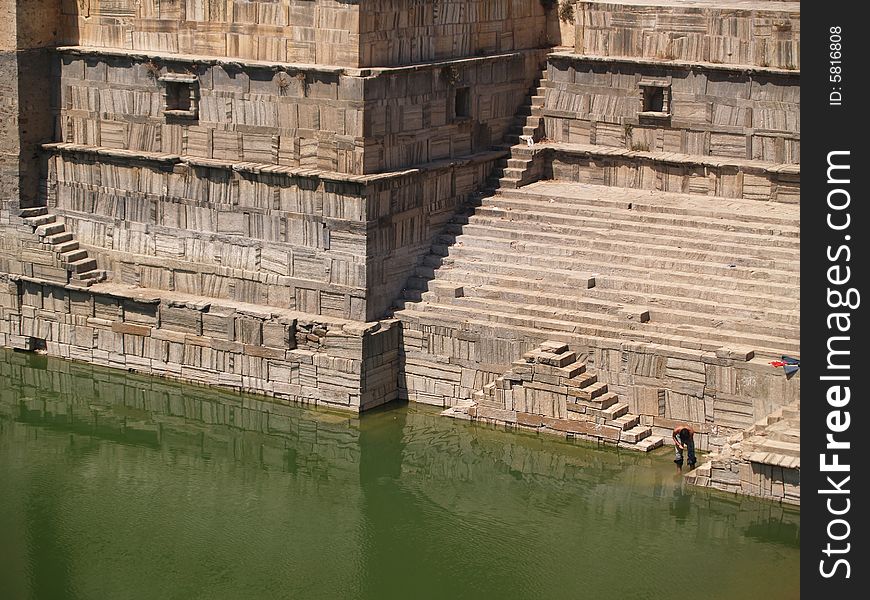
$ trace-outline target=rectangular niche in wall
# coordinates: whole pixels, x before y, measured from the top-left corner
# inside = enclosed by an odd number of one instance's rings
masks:
[[[455,89],[454,110],[454,117],[457,119],[465,119],[471,117],[471,96],[469,87],[460,87]]]
[[[669,80],[647,79],[639,81],[640,98],[638,117],[655,120],[670,119],[671,115],[671,86]]]
[[[168,73],[158,78],[163,86],[164,114],[169,117],[178,117],[197,118],[198,114],[199,84],[197,76],[186,73]]]

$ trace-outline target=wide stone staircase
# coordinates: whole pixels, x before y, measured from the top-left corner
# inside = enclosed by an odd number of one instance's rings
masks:
[[[628,189],[567,182],[543,181],[517,189],[504,189],[481,199],[469,213],[455,217],[407,285],[397,313],[422,319],[443,315],[455,321],[495,324],[539,339],[551,331],[590,341],[618,343],[629,341],[710,352],[728,348],[746,348],[757,357],[777,359],[783,354],[799,355],[799,207],[795,205]]]
[[[661,436],[653,435],[651,427],[640,424],[640,416],[629,413],[629,405],[608,389],[608,384],[598,381],[597,374],[565,344],[555,341],[547,341],[514,362],[510,370],[478,391],[472,400],[447,409],[442,415],[503,424],[512,424],[529,429],[580,438],[642,451],[648,451],[661,446],[664,440]]]
[[[22,208],[19,214],[25,224],[30,227],[30,231],[38,237],[41,248],[52,251],[57,259],[68,271],[67,281],[84,286],[89,286],[106,279],[106,271],[98,269],[96,260],[88,255],[88,252],[80,247],[79,242],[75,240],[73,234],[67,230],[64,222],[55,215],[49,214],[46,207]]]

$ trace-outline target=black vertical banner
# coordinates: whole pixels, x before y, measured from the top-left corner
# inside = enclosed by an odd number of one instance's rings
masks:
[[[869,568],[866,560],[869,539],[864,515],[868,508],[867,490],[866,445],[870,440],[861,441],[866,428],[867,370],[865,302],[869,302],[864,273],[870,222],[862,205],[868,201],[866,181],[869,177],[866,106],[862,81],[866,76],[870,33],[859,14],[862,4],[842,2],[803,2],[801,44],[802,155],[801,160],[801,389],[801,588],[804,598],[865,598]]]

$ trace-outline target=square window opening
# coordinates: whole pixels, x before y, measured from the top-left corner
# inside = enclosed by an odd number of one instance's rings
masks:
[[[654,112],[661,113],[665,112],[664,108],[665,92],[664,88],[660,87],[654,87],[650,86],[643,89],[643,112]]]
[[[166,110],[177,111],[191,111],[191,84],[182,82],[166,82]]]

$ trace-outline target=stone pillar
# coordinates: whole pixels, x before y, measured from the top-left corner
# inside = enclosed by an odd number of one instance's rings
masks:
[[[54,127],[55,84],[57,80],[52,74],[52,51],[57,42],[60,25],[60,0],[0,0],[0,210],[8,219],[8,211],[35,205],[39,202],[39,182],[40,162],[38,144],[52,140]]]

